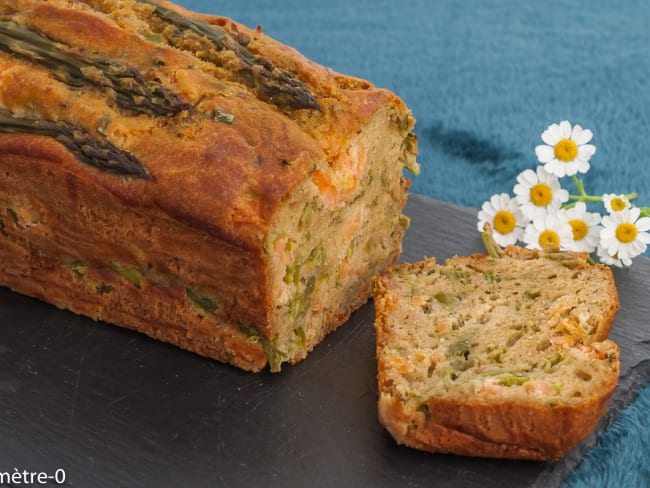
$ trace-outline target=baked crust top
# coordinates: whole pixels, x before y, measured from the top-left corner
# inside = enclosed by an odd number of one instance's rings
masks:
[[[92,1],[78,2],[19,0],[14,7],[1,7],[12,21],[83,57],[105,59],[137,69],[147,82],[156,80],[191,107],[172,116],[154,117],[145,113],[130,113],[117,105],[111,89],[89,85],[73,86],[48,68],[14,53],[0,52],[0,108],[19,118],[47,120],[82,128],[92,137],[105,139],[137,159],[146,171],[147,179],[114,174],[79,164],[78,158],[54,138],[35,134],[0,133],[0,155],[25,159],[26,164],[43,164],[113,195],[128,204],[145,209],[157,209],[200,230],[247,249],[258,249],[271,221],[285,197],[317,167],[331,166],[349,141],[375,112],[387,105],[394,107],[395,123],[413,126],[403,101],[387,90],[377,88],[368,82],[333,72],[264,34],[224,17],[195,14],[167,2],[159,2],[173,11],[218,27],[240,40],[247,50],[273,64],[273,68],[290,72],[311,91],[320,108],[286,108],[258,98],[245,84],[223,78],[224,67],[216,67],[190,52],[172,46],[147,33],[142,19],[149,7],[134,0],[115,2]]]

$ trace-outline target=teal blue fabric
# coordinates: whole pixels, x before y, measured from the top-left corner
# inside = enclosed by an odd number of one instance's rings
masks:
[[[260,24],[266,33],[336,71],[367,79],[378,86],[389,88],[403,98],[416,116],[422,174],[413,180],[412,191],[461,205],[478,207],[494,193],[511,192],[518,172],[538,165],[533,148],[541,143],[540,134],[548,125],[566,119],[592,130],[597,151],[584,181],[587,191],[593,194],[638,192],[637,206],[650,206],[650,4],[645,0],[616,0],[526,2],[519,0],[423,0],[399,2],[384,0],[329,0],[315,3],[302,0],[219,0],[179,0],[190,9],[227,16],[254,28]],[[645,387],[641,393],[565,483],[570,487],[619,486],[649,486],[650,426],[643,420],[650,404],[650,388]]]

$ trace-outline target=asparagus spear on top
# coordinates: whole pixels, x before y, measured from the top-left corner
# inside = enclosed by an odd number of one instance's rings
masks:
[[[233,81],[241,82],[248,86],[252,86],[256,91],[258,98],[278,105],[296,109],[313,109],[320,110],[320,106],[305,84],[301,81],[291,72],[274,67],[270,62],[251,52],[239,43],[228,33],[218,26],[185,16],[152,0],[137,0],[137,1],[154,7],[153,14],[166,24],[171,24],[175,28],[162,34],[171,45],[182,49],[183,34],[190,32],[207,39],[218,51],[227,50],[234,52],[239,60],[240,68],[235,74]],[[196,53],[200,57],[210,57],[205,53]]]
[[[139,71],[133,68],[110,60],[90,58],[33,30],[9,20],[0,20],[0,49],[4,50],[48,67],[57,78],[74,87],[80,87],[87,83],[114,91],[116,104],[121,108],[140,113],[146,113],[153,116],[172,116],[191,107],[186,103],[176,94],[166,89],[158,82],[145,80]]]
[[[52,137],[69,149],[81,162],[108,172],[147,179],[147,173],[138,160],[131,154],[114,146],[110,141],[95,138],[82,128],[63,121],[54,122],[42,119],[16,117],[8,111],[0,109],[0,133],[28,133]]]

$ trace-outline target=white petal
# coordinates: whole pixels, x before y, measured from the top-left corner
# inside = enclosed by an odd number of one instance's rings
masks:
[[[516,236],[511,233],[509,234],[502,234],[498,232],[494,232],[493,235],[494,240],[500,245],[500,246],[505,247],[509,245],[515,244],[516,240]]]
[[[641,232],[650,230],[650,217],[642,217],[635,222],[636,228],[637,226],[638,231],[642,231]]]
[[[614,224],[612,220],[610,215],[606,215],[602,217],[601,222],[601,223],[604,227],[609,228],[613,227]]]
[[[494,216],[487,213],[482,210],[478,212],[478,230],[482,232],[484,223],[489,222],[491,222]]]
[[[563,139],[569,139],[571,135],[571,124],[567,120],[560,122],[559,127],[560,127],[561,137]]]
[[[492,208],[496,211],[498,211],[500,208],[500,202],[499,195],[495,194],[490,197],[490,203]]]
[[[549,161],[554,158],[554,148],[550,146],[544,145],[539,145],[535,147],[535,152],[539,161],[543,163],[547,163]]]
[[[547,144],[551,146],[555,146],[562,138],[562,133],[558,124],[551,124],[547,129],[547,130],[543,132],[541,137],[543,141]]]
[[[590,164],[585,160],[581,160],[583,159],[579,158],[575,160],[573,164],[576,169],[576,171],[582,173],[587,173],[590,168]]]
[[[546,171],[560,178],[566,176],[566,169],[564,166],[565,163],[560,163],[557,159],[553,159],[547,163],[546,163],[544,167]]]
[[[647,247],[646,243],[642,242],[642,241],[638,239],[630,243],[630,247],[633,254],[631,257],[635,257],[639,255],[644,253],[646,251]]]
[[[587,161],[594,155],[596,151],[596,147],[593,145],[589,144],[586,144],[578,146],[578,158]]]
[[[612,257],[617,255],[620,260],[621,256],[619,253],[620,243],[617,241],[615,241],[607,247],[607,251]]]
[[[619,259],[624,260],[632,258],[633,256],[629,245],[623,245],[620,245],[618,251],[618,255]]]
[[[593,134],[591,130],[587,129],[581,130],[579,134],[577,135],[576,136],[576,132],[574,127],[574,132],[572,136],[572,140],[578,145],[582,145],[587,143],[593,138]],[[578,127],[580,126],[575,126]]]
[[[565,175],[567,176],[571,176],[575,175],[578,171],[578,165],[575,161],[570,163],[561,163],[565,165],[564,166]]]
[[[559,189],[554,191],[553,196],[555,200],[556,198],[558,202],[563,203],[569,200],[569,193],[567,190],[563,189]]]
[[[526,197],[527,194],[528,196],[529,191],[528,187],[526,185],[520,184],[516,184],[513,188],[513,192],[516,196],[516,198],[519,203],[524,203],[519,199]]]
[[[481,212],[482,212],[488,215],[493,215],[495,214],[495,210],[490,201],[485,201],[487,202],[484,202],[481,208]]]
[[[616,239],[615,236],[615,228],[605,228],[601,230],[600,235],[600,239],[604,241],[607,240],[612,240]]]
[[[517,181],[521,183],[526,185],[531,186],[537,183],[538,181],[536,174],[533,170],[527,169],[519,174],[517,177]]]
[[[577,218],[584,217],[586,210],[586,206],[585,202],[577,202],[573,208],[570,210],[574,210],[574,214]]]
[[[637,236],[637,240],[644,243],[645,244],[650,244],[650,234],[646,232],[642,232],[644,233],[639,233]]]
[[[597,213],[585,213],[584,216],[585,221],[587,225],[593,228],[599,226],[599,225],[601,221],[601,215]]]
[[[581,136],[583,131],[583,128],[578,124],[577,124],[573,126],[573,127],[570,138],[572,140],[578,144],[577,141]]]

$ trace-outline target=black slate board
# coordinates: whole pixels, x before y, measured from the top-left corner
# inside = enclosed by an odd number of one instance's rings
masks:
[[[558,486],[595,440],[595,434],[558,463],[506,461],[429,454],[398,446],[377,422],[374,350],[373,309],[371,301],[353,315],[349,323],[328,337],[306,360],[295,366],[284,366],[281,374],[243,372],[126,330],[93,321],[0,288],[0,473],[26,469],[54,474],[59,467],[65,470],[67,486],[88,487],[192,486],[347,487],[439,486],[445,487]],[[641,257],[630,270],[615,271],[622,305],[610,336],[622,347],[622,377],[611,407],[598,430],[606,429],[638,388],[650,380],[650,308],[647,298],[650,279],[650,260]],[[482,251],[474,211],[416,195],[411,197],[406,212],[413,220],[404,243],[403,262],[434,256],[440,258]]]

